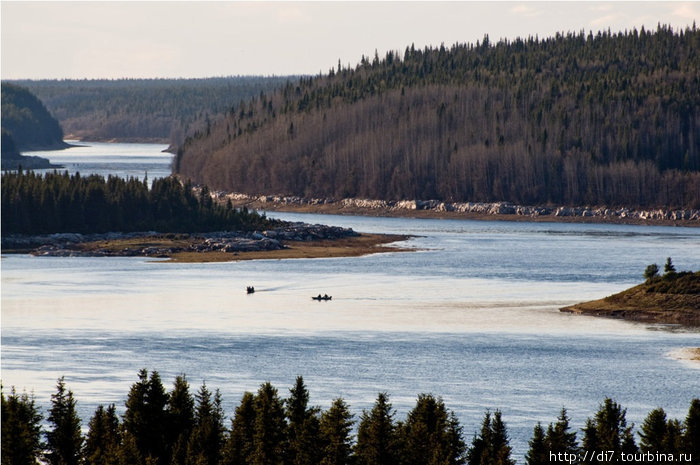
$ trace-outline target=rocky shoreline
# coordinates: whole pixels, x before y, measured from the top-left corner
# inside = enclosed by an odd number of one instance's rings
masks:
[[[242,252],[258,252],[280,250],[287,248],[286,242],[308,242],[328,240],[336,240],[360,236],[357,232],[349,228],[321,225],[314,225],[297,222],[284,225],[270,230],[245,232],[179,233],[163,233],[153,232],[88,234],[66,233],[33,236],[11,235],[2,238],[2,252],[27,252],[37,256],[87,257],[110,256],[121,256],[170,257],[176,254],[191,252],[195,253],[222,252],[228,254],[236,254]]]
[[[671,224],[693,226],[700,226],[700,209],[639,209],[627,208],[547,206],[525,206],[502,202],[485,203],[479,202],[445,202],[434,200],[408,200],[390,201],[354,198],[336,199],[307,198],[296,196],[262,195],[257,196],[239,193],[218,192],[211,192],[214,199],[221,202],[231,201],[233,205],[270,210],[319,212],[320,213],[340,213],[388,216],[451,216],[471,218],[559,221],[580,221],[626,223]]]

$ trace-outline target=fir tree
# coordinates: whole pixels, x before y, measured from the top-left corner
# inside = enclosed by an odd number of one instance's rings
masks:
[[[170,458],[170,465],[185,465],[188,441],[194,425],[194,399],[190,393],[189,386],[185,375],[179,375],[175,379],[173,388],[169,395],[169,399],[167,409],[168,426],[166,434],[170,448],[169,454]]]
[[[662,444],[663,451],[667,454],[674,454],[671,456],[677,456],[683,449],[683,428],[681,422],[676,419],[671,419],[667,421],[666,432]]]
[[[544,429],[539,421],[533,429],[533,435],[529,443],[529,449],[526,455],[526,461],[527,465],[546,465],[550,463],[549,452],[545,442],[545,438]]]
[[[452,424],[450,415],[441,399],[437,399],[431,395],[420,394],[418,398],[416,405],[408,415],[406,422],[400,427],[403,459],[403,464],[427,465],[450,464],[463,463],[463,456],[465,448],[463,443],[453,443],[454,435],[453,428],[460,429],[458,424]]]
[[[222,411],[220,394],[218,390],[214,393],[213,400],[211,393],[207,388],[203,383],[196,396],[197,404],[195,422],[189,442],[187,456],[187,465],[219,465],[224,439],[223,413]]]
[[[103,405],[99,405],[89,423],[89,429],[86,437],[85,444],[82,454],[86,465],[117,465],[120,443],[119,420],[116,414],[116,409],[114,404],[110,404],[106,410]]]
[[[647,266],[644,272],[644,278],[648,281],[658,276],[659,269],[658,265],[654,264],[652,264]]]
[[[637,451],[637,449],[632,432],[632,426],[627,427],[626,416],[626,410],[609,398],[606,398],[604,402],[600,407],[593,420],[588,419],[584,431],[584,435],[583,446],[584,450],[597,451],[609,451],[618,457],[620,452],[629,453]],[[589,457],[588,463],[599,463],[597,455],[596,457]]]
[[[651,411],[647,416],[641,426],[641,431],[638,433],[641,439],[639,444],[641,452],[662,452],[665,450],[663,445],[667,432],[667,421],[666,414],[662,408],[658,408]]]
[[[548,448],[551,452],[568,454],[566,456],[577,456],[579,450],[575,431],[570,431],[570,420],[564,407],[562,409],[555,425],[550,424],[547,430],[545,441]]]
[[[166,426],[167,420],[166,409],[168,397],[157,370],[152,372],[149,379],[147,369],[142,369],[139,373],[139,381],[132,385],[126,401],[126,409],[123,422],[124,430],[131,435],[136,444],[140,456],[146,461],[154,461],[159,465],[167,465],[166,449]]]
[[[284,447],[286,439],[286,426],[283,403],[279,398],[277,389],[267,382],[260,387],[255,398],[255,412],[254,447],[251,464],[256,465],[278,465],[284,460]]]
[[[287,455],[286,462],[291,465],[308,465],[315,464],[320,461],[319,434],[319,408],[312,408],[308,407],[309,394],[302,377],[298,375],[294,387],[290,389],[290,396],[285,402],[288,425]]]
[[[700,399],[696,398],[691,401],[688,413],[684,422],[683,447],[684,452],[687,456],[692,457],[692,464],[695,465],[700,464]]]
[[[355,449],[356,457],[359,465],[393,465],[398,463],[397,437],[395,424],[393,419],[394,413],[386,393],[380,393],[370,413],[363,411],[358,428],[357,444]]]
[[[342,398],[337,398],[332,404],[329,410],[322,413],[320,424],[320,436],[323,447],[323,451],[321,465],[351,465],[352,453],[351,431],[353,423],[352,416],[347,405]]]
[[[80,464],[81,451],[83,440],[81,432],[81,421],[76,412],[76,401],[73,397],[72,391],[66,389],[64,377],[60,377],[57,383],[56,393],[51,395],[51,407],[49,411],[48,421],[52,425],[46,435],[47,439],[45,458],[50,465],[76,465]]]
[[[255,401],[255,397],[251,392],[246,392],[243,396],[240,404],[236,409],[232,422],[231,429],[225,444],[222,463],[225,465],[248,465],[252,463],[252,459],[255,448],[255,428],[256,422]]]
[[[667,257],[667,259],[664,266],[664,274],[667,275],[671,275],[675,273],[676,271],[675,266],[673,265],[671,257]]]
[[[1,411],[0,416],[2,423],[0,428],[1,440],[1,448],[0,455],[4,464],[11,465],[34,465],[38,459],[43,446],[41,439],[41,426],[42,416],[36,407],[34,397],[25,393],[17,395],[14,386],[6,399],[0,385],[0,399]]]
[[[502,420],[502,415],[500,411],[496,410],[492,417],[489,411],[486,413],[483,421],[480,436],[474,436],[472,445],[467,453],[467,463],[470,465],[480,465],[484,464],[495,465],[514,465],[515,463],[511,456],[511,450],[505,424]]]

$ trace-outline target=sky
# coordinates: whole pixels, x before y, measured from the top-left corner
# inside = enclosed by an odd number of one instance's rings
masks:
[[[655,29],[658,23],[671,25],[674,29],[685,28],[700,18],[700,2],[615,1],[611,2],[518,2],[494,1],[488,2],[316,1],[312,2],[166,1],[145,2],[141,1],[110,2],[98,1],[2,1],[0,5],[1,27],[0,76],[4,79],[191,78],[243,75],[280,75],[325,73],[339,63],[355,66],[363,55],[373,57],[376,50],[380,56],[391,50],[402,52],[412,44],[418,47],[474,43],[488,34],[491,41],[531,36],[546,37],[561,32],[610,30],[616,32],[642,27]]]

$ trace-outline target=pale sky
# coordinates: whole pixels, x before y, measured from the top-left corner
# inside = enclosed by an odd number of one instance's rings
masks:
[[[691,25],[700,18],[700,2],[655,2],[651,1],[575,2],[371,2],[367,1],[337,2],[320,1],[310,2],[161,1],[149,2],[56,1],[46,2],[4,1],[0,3],[1,26],[1,60],[0,75],[3,79],[86,78],[161,78],[245,75],[277,75],[325,73],[339,62],[356,65],[363,54],[372,58],[376,49],[381,57],[389,50],[403,51],[413,43],[419,48],[482,40],[486,33],[490,39],[553,35],[557,32],[610,30],[614,32],[643,27],[655,29],[658,23],[671,25],[675,30]]]

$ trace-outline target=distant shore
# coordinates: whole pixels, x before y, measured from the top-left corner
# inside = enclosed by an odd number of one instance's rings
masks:
[[[633,209],[627,208],[544,206],[524,206],[503,202],[484,203],[472,202],[442,202],[434,200],[414,200],[388,201],[367,199],[349,198],[339,200],[306,198],[294,196],[277,196],[269,195],[253,196],[245,194],[222,192],[212,192],[212,198],[221,202],[231,201],[234,206],[270,211],[392,217],[440,218],[542,222],[595,223],[684,226],[691,227],[700,227],[700,209]]]

